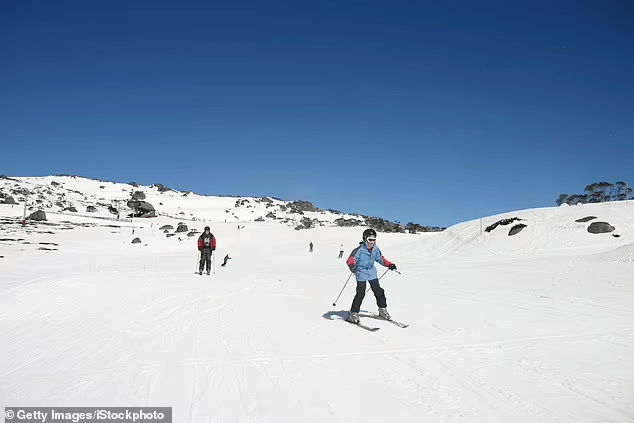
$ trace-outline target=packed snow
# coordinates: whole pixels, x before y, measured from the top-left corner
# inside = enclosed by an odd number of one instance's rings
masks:
[[[522,210],[462,223],[438,233],[378,234],[377,244],[385,257],[397,265],[399,273],[388,271],[381,279],[392,318],[410,324],[405,330],[383,321],[362,317],[363,324],[381,328],[373,333],[344,322],[354,295],[354,280],[348,282],[334,308],[333,304],[350,275],[344,259],[357,246],[365,227],[342,228],[325,224],[301,231],[275,220],[253,221],[267,210],[259,202],[253,209],[234,208],[237,199],[157,192],[153,189],[77,178],[18,178],[25,187],[62,181],[91,201],[125,198],[134,190],[146,191],[149,202],[165,207],[157,218],[118,219],[108,212],[47,213],[47,221],[21,225],[23,205],[0,204],[0,393],[3,406],[150,406],[173,407],[173,422],[598,422],[631,423],[634,419],[634,203],[620,202]],[[218,242],[212,275],[198,275],[197,237],[208,224]],[[593,221],[608,222],[615,230],[594,235],[586,230]],[[193,236],[158,229],[167,223],[176,228],[179,222],[198,232]],[[372,292],[367,293],[362,308],[369,313],[378,311]],[[485,231],[492,223],[515,217],[523,219]],[[527,226],[511,237],[509,228],[521,222]],[[345,245],[344,258],[338,259],[340,243]],[[227,253],[231,258],[226,267],[219,266]],[[589,215],[597,218],[586,222],[575,222]],[[377,264],[380,276],[386,270]]]

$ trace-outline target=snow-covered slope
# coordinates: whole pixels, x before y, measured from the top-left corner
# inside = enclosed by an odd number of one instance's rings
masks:
[[[73,176],[49,176],[45,177],[25,177],[0,179],[0,190],[13,196],[15,200],[27,201],[29,212],[40,209],[48,213],[63,213],[112,219],[125,218],[134,211],[127,205],[134,192],[144,193],[143,200],[153,206],[158,216],[167,216],[185,220],[209,220],[221,222],[249,222],[257,219],[274,220],[291,225],[298,225],[304,217],[318,220],[320,224],[332,224],[337,218],[350,218],[354,216],[326,211],[313,212],[304,210],[302,214],[292,211],[291,202],[268,198],[202,196],[189,192],[179,192],[158,184],[150,186],[140,186],[134,183],[119,183],[100,181]],[[119,213],[109,211],[110,208],[116,209]],[[94,207],[93,211],[86,211],[90,207]]]
[[[387,272],[381,280],[392,316],[411,325],[405,329],[365,317],[364,322],[381,329],[370,333],[343,322],[354,294],[354,281],[347,283],[335,307],[331,306],[350,275],[343,260],[336,259],[342,242],[347,253],[357,245],[363,229],[324,225],[300,231],[275,219],[251,222],[267,210],[265,204],[235,207],[236,198],[215,198],[219,204],[210,207],[209,198],[168,192],[163,194],[145,188],[147,199],[159,212],[158,218],[111,221],[108,211],[47,214],[48,221],[20,225],[22,205],[0,205],[0,406],[173,406],[174,422],[528,422],[630,422],[634,420],[634,308],[633,248],[634,204],[612,203],[518,211],[458,224],[443,232],[417,234],[379,233],[378,244],[385,256],[396,263],[401,274]],[[209,224],[218,241],[215,275],[193,275],[197,265],[196,237],[158,229],[181,221],[197,232]],[[115,200],[123,187],[102,182],[103,188],[82,188],[80,179],[66,182],[66,188],[80,191],[90,202]],[[615,229],[611,233],[590,234],[586,228],[594,221],[609,222]],[[485,232],[488,225],[516,217],[523,220]],[[362,305],[366,311],[377,311],[371,291]],[[521,222],[527,226],[510,237],[509,228]],[[218,265],[227,253],[232,257],[226,268]],[[597,216],[588,222],[574,222],[587,216]],[[308,242],[315,244],[314,253],[308,253]]]

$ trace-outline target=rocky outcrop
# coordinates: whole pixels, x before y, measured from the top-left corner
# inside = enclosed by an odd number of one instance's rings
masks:
[[[9,204],[13,205],[18,204],[12,196],[8,195],[9,196],[6,196],[2,202],[2,204]]]
[[[149,203],[144,201],[136,200],[132,199],[127,202],[128,207],[134,210],[133,217],[155,217],[156,213],[153,205]]]
[[[500,220],[489,226],[485,229],[486,232],[490,232],[500,225],[508,225],[514,222],[515,221],[519,221],[524,220],[516,217],[512,217],[514,218]]]
[[[378,232],[389,233],[405,233],[404,227],[394,222],[390,222],[384,219],[371,217],[367,217],[365,220],[366,226],[370,227],[374,229]]]
[[[606,222],[592,222],[587,229],[588,232],[594,234],[607,233],[611,232],[615,230],[615,228],[608,223]]]
[[[296,226],[294,230],[310,229],[314,228],[320,222],[316,219],[311,219],[307,217],[303,217],[300,222],[300,225]]]
[[[45,221],[47,220],[45,212],[41,210],[39,210],[34,212],[27,217],[27,220],[41,221]]]
[[[173,191],[172,189],[165,186],[161,184],[154,184],[153,186],[161,193],[172,191]]]
[[[305,201],[295,201],[287,205],[288,209],[289,209],[289,213],[303,214],[303,212],[314,212],[319,211],[311,202]]]
[[[596,216],[588,216],[583,218],[577,219],[576,218],[575,222],[582,223],[584,223],[597,218]]]
[[[523,224],[516,224],[518,225],[514,225],[509,231],[508,236],[512,236],[520,232],[523,228],[527,227],[527,225]]]
[[[131,201],[145,200],[146,198],[146,196],[144,192],[140,191],[136,191],[131,194]]]
[[[364,222],[358,219],[350,218],[352,219],[350,219],[339,218],[334,221],[337,226],[344,227],[352,227],[361,226]]]
[[[175,232],[177,233],[186,232],[189,230],[187,226],[188,225],[182,224],[184,223],[179,223]]]

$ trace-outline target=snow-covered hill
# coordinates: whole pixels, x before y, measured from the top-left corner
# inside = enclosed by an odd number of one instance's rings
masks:
[[[0,204],[27,203],[27,216],[38,209],[48,213],[69,214],[120,221],[129,217],[162,216],[175,218],[185,221],[206,221],[236,223],[274,221],[299,229],[308,229],[317,226],[355,226],[373,224],[381,226],[387,232],[441,231],[441,228],[424,227],[413,224],[406,227],[383,219],[353,214],[346,214],[331,210],[320,210],[308,201],[286,201],[268,197],[255,198],[251,197],[202,196],[191,192],[180,192],[159,184],[148,186],[141,186],[135,183],[118,183],[101,181],[74,176],[20,177],[10,177],[0,176]]]
[[[265,214],[283,202],[251,202],[235,207],[239,198],[212,198],[141,187],[159,215],[155,218],[117,219],[106,207],[86,213],[87,206],[130,197],[136,187],[105,183],[91,189],[93,181],[55,178],[78,212],[59,212],[69,205],[47,207],[47,221],[21,225],[22,205],[0,204],[0,400],[2,406],[173,406],[174,422],[388,422],[632,422],[634,418],[634,308],[634,205],[622,202],[517,211],[458,224],[442,232],[411,234],[379,232],[378,244],[386,258],[396,263],[401,274],[387,271],[381,280],[392,316],[411,325],[405,329],[366,317],[363,322],[381,329],[370,333],[343,322],[355,291],[344,261],[337,258],[342,243],[347,253],[357,245],[364,227],[339,227],[328,223],[338,215],[313,211],[297,217],[317,218],[325,224],[301,231]],[[215,275],[194,275],[198,262],[195,233],[209,224],[217,239]],[[48,189],[59,199],[51,178],[19,178],[35,192]],[[595,222],[606,222],[615,230],[594,234],[587,230]],[[189,232],[162,231],[160,227],[187,223]],[[370,291],[361,308],[374,313],[377,307]],[[226,253],[232,256],[226,268],[218,265]],[[525,224],[519,232],[509,235],[511,227]]]

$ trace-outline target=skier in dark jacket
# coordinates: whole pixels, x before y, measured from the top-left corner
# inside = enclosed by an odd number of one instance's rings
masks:
[[[216,248],[216,240],[213,234],[211,234],[209,225],[204,230],[203,234],[199,237],[198,242],[198,249],[201,253],[201,257],[199,265],[199,274],[202,274],[203,270],[206,264],[206,273],[210,275],[211,265],[211,257],[213,252]]]
[[[387,320],[391,320],[391,316],[388,314],[385,293],[379,282],[376,269],[374,263],[377,262],[391,270],[396,270],[396,265],[383,257],[379,248],[375,243],[377,234],[374,229],[366,229],[363,233],[363,240],[358,247],[353,250],[346,262],[351,272],[355,273],[357,283],[356,294],[353,300],[348,320],[353,323],[359,323],[359,313],[361,305],[365,295],[366,287],[366,282],[369,282],[376,299],[379,310],[379,316]]]

